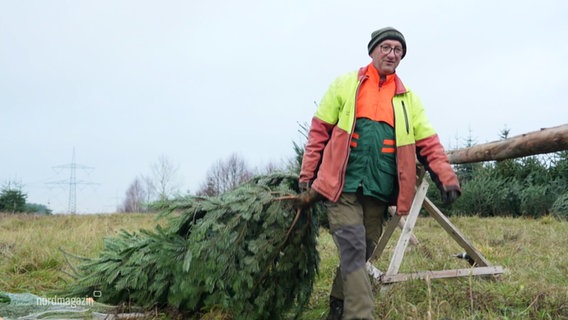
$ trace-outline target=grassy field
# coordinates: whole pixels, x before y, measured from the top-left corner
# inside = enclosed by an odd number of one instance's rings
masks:
[[[472,277],[410,281],[382,287],[377,286],[376,319],[568,319],[568,256],[565,251],[568,247],[568,221],[561,222],[549,217],[536,220],[504,218],[455,217],[450,219],[477,249],[493,264],[505,267],[507,272],[497,278]],[[103,238],[115,235],[122,229],[133,231],[143,228],[152,229],[158,223],[166,223],[155,219],[157,215],[145,214],[111,214],[107,215],[58,215],[52,216],[12,215],[0,215],[0,290],[15,293],[28,292],[44,296],[64,286],[70,279],[66,274],[70,269],[61,250],[80,256],[96,257],[103,247]],[[432,218],[420,217],[414,232],[421,244],[409,248],[403,260],[400,272],[467,268],[468,263],[451,256],[462,250]],[[327,310],[328,294],[334,270],[338,262],[333,242],[326,230],[321,229],[319,241],[319,250],[321,257],[320,273],[314,288],[311,302],[302,319],[324,319]],[[375,265],[383,271],[387,269],[392,251],[398,237],[396,232],[384,255]],[[216,319],[215,314],[208,314],[206,319]]]

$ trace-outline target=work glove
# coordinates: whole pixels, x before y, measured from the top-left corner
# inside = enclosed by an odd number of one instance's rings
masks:
[[[455,200],[457,200],[461,193],[458,188],[453,187],[449,187],[445,189],[447,190],[442,190],[441,195],[442,200],[444,204],[448,205],[452,204]]]
[[[304,192],[310,189],[310,182],[298,182],[298,186],[299,190],[300,193]]]
[[[299,209],[304,209],[309,207],[315,203],[316,202],[323,199],[323,196],[317,192],[317,191],[312,188],[309,188],[305,191],[304,191],[297,195],[297,196],[294,200],[294,208]]]

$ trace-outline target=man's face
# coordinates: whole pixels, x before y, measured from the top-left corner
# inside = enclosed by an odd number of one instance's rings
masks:
[[[401,60],[402,54],[403,53],[402,46],[400,42],[396,40],[385,40],[379,44],[375,47],[371,53],[372,62],[375,67],[378,71],[380,75],[386,75],[394,73]]]

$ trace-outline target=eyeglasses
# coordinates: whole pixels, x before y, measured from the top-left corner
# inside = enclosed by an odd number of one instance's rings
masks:
[[[392,47],[388,45],[382,45],[379,47],[381,53],[387,55],[391,53],[391,51],[394,51],[394,54],[397,56],[401,56],[403,52],[403,49],[399,47]]]

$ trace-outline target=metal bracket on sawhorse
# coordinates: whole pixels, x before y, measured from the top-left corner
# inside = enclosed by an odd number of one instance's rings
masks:
[[[392,216],[387,225],[374,251],[367,264],[367,268],[371,276],[383,284],[387,284],[415,279],[427,279],[444,278],[485,275],[491,275],[502,274],[505,270],[500,266],[492,266],[478,250],[474,248],[471,244],[465,237],[449,220],[426,196],[427,191],[429,184],[425,179],[421,179],[421,183],[418,185],[411,209],[405,220],[390,210]],[[441,226],[465,251],[473,260],[474,264],[471,268],[432,271],[422,271],[410,273],[398,273],[407,247],[410,242],[417,244],[418,240],[413,236],[413,231],[421,208],[424,208]],[[373,262],[381,257],[386,246],[394,231],[397,227],[401,227],[402,231],[392,256],[389,267],[385,273],[380,272],[377,268],[373,266]]]

